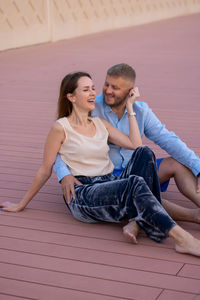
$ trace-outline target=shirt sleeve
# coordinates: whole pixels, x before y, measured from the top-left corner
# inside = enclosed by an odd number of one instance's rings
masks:
[[[170,155],[175,159],[187,167],[193,172],[196,177],[200,171],[200,158],[190,149],[188,147],[179,137],[175,135],[175,133],[166,129],[164,123],[163,125],[160,121],[148,106],[146,104],[145,111],[145,116],[144,118],[145,122],[144,129],[144,133],[146,136],[148,138],[158,145]]]
[[[57,178],[59,182],[66,176],[71,174],[71,173],[68,168],[64,161],[61,158],[60,154],[58,154],[56,158],[55,162],[53,166],[53,169],[57,176]]]

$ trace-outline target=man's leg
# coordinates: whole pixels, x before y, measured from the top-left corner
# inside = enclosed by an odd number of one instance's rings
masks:
[[[176,221],[180,221],[191,222],[200,224],[200,208],[192,209],[191,209],[177,205],[165,199],[162,199],[162,204],[165,209],[170,216]]]
[[[163,159],[159,166],[158,175],[160,182],[162,183],[168,180],[169,178],[174,177],[175,182],[180,192],[189,199],[195,204],[199,207],[200,207],[200,193],[197,193],[196,189],[197,187],[197,180],[196,178],[190,170],[183,165],[181,164],[177,161],[170,157]]]

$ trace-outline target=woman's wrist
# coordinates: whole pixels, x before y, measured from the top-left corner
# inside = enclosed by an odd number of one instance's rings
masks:
[[[18,211],[20,211],[24,210],[25,206],[21,203],[20,203],[18,204],[17,205]]]

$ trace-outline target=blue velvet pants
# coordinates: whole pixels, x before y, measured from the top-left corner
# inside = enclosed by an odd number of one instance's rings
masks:
[[[94,177],[77,176],[77,179],[84,185],[75,185],[75,200],[71,199],[69,206],[71,213],[77,220],[90,223],[103,222],[120,222],[129,217],[129,221],[135,220],[139,226],[149,237],[159,243],[168,236],[168,233],[176,224],[167,213],[161,205],[160,189],[160,185],[157,173],[157,168],[154,154],[151,149],[146,146],[141,146],[135,150],[129,162],[120,177],[110,174],[102,176]]]

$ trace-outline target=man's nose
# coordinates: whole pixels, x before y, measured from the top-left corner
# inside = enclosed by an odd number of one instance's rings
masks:
[[[112,94],[112,88],[109,86],[105,88],[106,95],[107,94]]]

